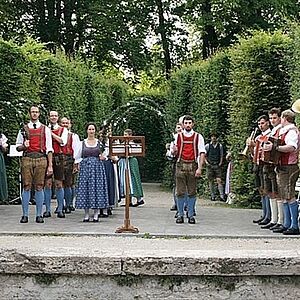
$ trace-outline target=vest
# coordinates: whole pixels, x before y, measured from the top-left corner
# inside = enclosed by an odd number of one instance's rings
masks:
[[[54,139],[52,139],[53,148],[54,154],[58,154],[62,153],[62,148],[59,142]],[[61,137],[62,134],[64,129],[63,127],[59,127],[56,129],[52,130],[52,132],[60,137]]]
[[[177,142],[177,146],[179,150],[177,158],[178,163],[181,159],[188,161],[197,161],[198,153],[198,144],[199,136],[195,131],[191,137],[187,137],[181,133],[178,134]]]
[[[207,158],[209,163],[215,165],[219,164],[221,159],[221,146],[218,142],[215,148],[210,142],[207,154]]]
[[[29,147],[26,150],[27,153],[34,152],[46,153],[46,144],[45,129],[45,125],[41,125],[40,127],[36,129],[32,128],[29,128],[28,125],[25,125],[24,128],[25,131],[28,139],[29,139],[30,143]]]
[[[286,145],[285,140],[287,133],[291,130],[295,130],[298,135],[298,141],[297,146],[298,146],[296,150],[292,152],[287,153],[283,153],[282,151],[279,162],[279,165],[291,165],[296,164],[298,163],[298,159],[300,143],[300,138],[298,129],[295,127],[288,130],[288,131],[281,136],[281,140],[283,140],[283,145]]]
[[[69,132],[68,135],[67,143],[66,145],[62,147],[62,151],[64,155],[74,156],[73,155],[73,150],[72,146],[73,140],[73,134]]]

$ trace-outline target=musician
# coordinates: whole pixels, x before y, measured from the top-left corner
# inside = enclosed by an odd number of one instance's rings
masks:
[[[211,195],[211,200],[214,201],[216,200],[215,185],[215,180],[216,180],[219,193],[221,201],[224,201],[224,191],[222,181],[222,167],[223,163],[224,153],[223,145],[218,142],[216,133],[210,134],[211,142],[205,145],[206,154],[206,158],[205,160],[206,164],[207,176],[209,182],[209,186]]]
[[[253,220],[254,223],[258,223],[260,225],[265,225],[269,223],[271,217],[270,204],[269,197],[267,196],[264,178],[263,169],[264,164],[261,159],[262,153],[262,147],[265,141],[266,142],[269,135],[271,133],[268,116],[263,115],[258,118],[257,123],[258,127],[261,132],[261,134],[256,137],[254,141],[252,139],[251,141],[247,140],[248,145],[249,144],[251,151],[253,155],[253,162],[254,164],[253,171],[255,175],[255,186],[258,190],[261,197],[262,205],[262,217],[257,220]]]
[[[7,138],[4,134],[0,132],[0,201],[4,201],[8,199],[8,190],[7,183],[6,168],[3,153],[5,153],[7,150],[8,145],[7,143],[8,139]]]
[[[263,169],[264,177],[266,184],[269,188],[268,193],[270,199],[271,215],[271,220],[269,224],[261,226],[262,229],[268,229],[272,230],[276,228],[281,227],[283,223],[283,204],[278,194],[278,187],[275,170],[275,164],[271,163],[265,163]],[[273,128],[271,132],[270,137],[278,139],[279,133],[280,128],[282,127],[281,122],[281,110],[277,108],[273,108],[268,111],[269,119],[270,123]],[[266,161],[264,156],[263,160]],[[269,158],[273,160],[275,158]]]
[[[63,148],[67,143],[68,136],[68,132],[67,128],[61,127],[58,123],[58,119],[59,119],[57,111],[50,111],[49,116],[49,122],[50,120],[49,128],[51,129],[53,153],[53,170],[55,185],[55,191],[58,205],[56,210],[58,218],[65,218],[65,215],[63,211],[64,201],[64,193],[63,182],[65,179],[64,167],[65,159],[63,153]],[[45,202],[46,210],[43,216],[46,217],[51,217],[51,202],[52,180],[52,175],[46,178],[45,189]]]
[[[281,227],[273,230],[273,232],[278,232],[287,235],[295,235],[299,234],[298,217],[298,204],[295,197],[295,187],[299,174],[298,160],[300,140],[299,139],[299,131],[295,124],[295,113],[290,110],[286,110],[282,112],[281,119],[281,123],[282,127],[279,132],[279,137],[282,141],[284,145],[276,146],[275,150],[281,153],[279,164],[276,169],[278,181],[279,194],[283,202],[284,222]],[[274,146],[271,142],[264,146],[266,151],[271,151]]]
[[[32,186],[35,190],[36,212],[36,223],[44,223],[42,215],[42,208],[44,201],[44,191],[43,191],[45,176],[53,174],[52,161],[52,138],[50,129],[48,128],[39,121],[40,112],[38,106],[31,106],[29,109],[30,122],[23,127],[19,132],[17,136],[16,146],[18,151],[23,151],[23,156],[21,162],[21,170],[23,186],[22,201],[22,208],[23,214],[20,223],[28,223],[28,217],[29,203]]]
[[[185,195],[187,191],[188,218],[188,223],[195,224],[195,220],[194,215],[196,199],[196,179],[202,175],[202,170],[205,158],[205,148],[203,136],[193,130],[194,124],[194,120],[190,115],[185,115],[183,119],[183,126],[184,130],[175,137],[174,145],[171,152],[177,157],[176,170],[176,194],[177,200],[178,216],[176,219],[176,224],[184,223],[184,209]]]
[[[68,133],[67,141],[66,145],[62,147],[62,150],[65,164],[64,165],[64,176],[63,185],[64,189],[65,207],[65,213],[68,214],[73,210],[72,186],[74,181],[74,174],[77,170],[77,166],[74,165],[75,157],[77,152],[81,146],[80,140],[77,134],[73,133],[69,130],[70,126],[70,120],[64,116],[60,121],[60,126],[67,129]]]

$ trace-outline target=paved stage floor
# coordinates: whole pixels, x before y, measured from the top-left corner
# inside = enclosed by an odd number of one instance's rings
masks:
[[[267,229],[263,230],[258,225],[253,224],[252,220],[260,217],[260,210],[252,209],[241,209],[233,208],[223,203],[212,203],[211,201],[203,200],[198,201],[197,208],[196,225],[188,224],[186,218],[184,224],[176,224],[174,216],[175,212],[169,210],[172,204],[172,193],[163,190],[158,184],[149,184],[144,184],[145,204],[144,206],[130,208],[130,214],[131,224],[139,229],[139,235],[148,236],[148,235],[161,236],[214,237],[278,237],[287,238],[281,234],[276,234]],[[71,214],[66,215],[66,219],[58,219],[54,213],[51,218],[45,219],[45,224],[39,224],[35,223],[34,205],[30,210],[29,223],[20,225],[19,220],[21,216],[21,205],[2,205],[0,208],[0,234],[51,234],[55,235],[64,234],[93,235],[93,234],[110,235],[125,235],[124,233],[120,234],[115,234],[116,227],[123,225],[124,215],[124,207],[118,207],[113,210],[113,216],[106,218],[101,218],[99,223],[83,223],[83,210],[77,210]],[[55,209],[55,200],[52,206]]]

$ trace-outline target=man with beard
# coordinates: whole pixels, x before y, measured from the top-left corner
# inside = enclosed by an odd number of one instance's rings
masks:
[[[21,169],[23,186],[22,201],[22,208],[23,214],[20,223],[28,223],[29,204],[32,186],[35,190],[36,210],[36,223],[44,223],[42,215],[42,208],[44,200],[44,193],[43,188],[46,174],[51,176],[53,172],[52,165],[52,141],[51,132],[49,128],[39,122],[40,112],[38,106],[32,106],[29,108],[30,122],[21,129],[18,134],[16,144],[18,151],[23,151],[23,155],[21,163]]]
[[[176,172],[175,176],[176,180],[176,191],[178,215],[175,222],[179,224],[184,223],[184,210],[185,196],[187,192],[188,218],[188,223],[195,224],[194,211],[195,211],[197,178],[202,175],[202,170],[205,157],[205,148],[203,136],[193,130],[194,124],[194,120],[190,115],[185,115],[183,119],[183,131],[175,137],[174,145],[172,148],[172,153],[177,157],[176,168]]]

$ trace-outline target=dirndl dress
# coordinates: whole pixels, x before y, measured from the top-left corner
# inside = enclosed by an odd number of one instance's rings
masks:
[[[82,146],[82,161],[80,162],[80,166],[78,180],[77,193],[75,205],[76,209],[99,209],[99,208],[103,209],[109,207],[108,192],[108,187],[104,163],[99,158],[100,153],[101,153],[99,140],[95,147],[87,147],[83,141]]]

